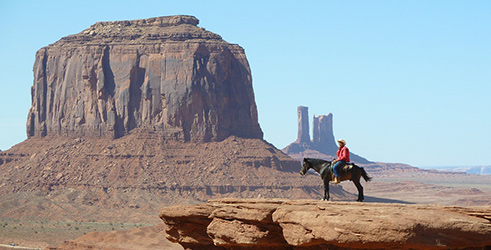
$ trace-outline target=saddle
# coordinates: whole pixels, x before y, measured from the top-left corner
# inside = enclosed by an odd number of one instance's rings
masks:
[[[354,167],[355,164],[350,162],[346,163],[340,170],[342,172],[346,172],[350,170]],[[329,167],[332,169],[333,168],[332,163]]]
[[[353,168],[355,164],[353,163],[346,163],[340,170],[341,173],[345,173],[352,169]],[[329,168],[332,173],[333,171],[333,165],[331,164],[327,164],[329,165],[324,166],[319,173],[320,174],[322,175],[323,174],[325,170]],[[334,175],[333,173],[333,177],[334,179]]]
[[[347,163],[340,169],[339,169],[341,174],[342,172],[343,174],[348,172],[349,171],[353,168],[355,164],[353,163]],[[335,177],[334,176],[334,172],[332,171],[332,179],[333,181]],[[332,169],[333,168],[332,163],[329,167]]]

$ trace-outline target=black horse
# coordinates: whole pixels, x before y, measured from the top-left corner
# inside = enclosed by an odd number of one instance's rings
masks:
[[[323,200],[329,200],[330,197],[329,192],[329,182],[334,180],[333,167],[331,162],[320,159],[310,158],[304,158],[302,168],[299,174],[304,175],[311,168],[318,172],[324,183],[324,195]],[[357,201],[362,202],[364,199],[363,188],[360,182],[362,176],[366,182],[370,181],[372,179],[367,174],[363,167],[360,167],[352,163],[348,163],[347,165],[340,170],[340,175],[339,177],[341,181],[350,180],[354,183],[358,191],[358,197]]]

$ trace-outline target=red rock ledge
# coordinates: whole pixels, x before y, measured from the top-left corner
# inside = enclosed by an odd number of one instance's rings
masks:
[[[160,217],[167,225],[167,237],[170,241],[180,243],[185,249],[463,249],[488,249],[491,245],[491,206],[477,207],[451,207],[439,205],[420,205],[373,203],[331,202],[308,200],[261,199],[218,199],[198,205],[183,205],[167,207],[161,210]]]

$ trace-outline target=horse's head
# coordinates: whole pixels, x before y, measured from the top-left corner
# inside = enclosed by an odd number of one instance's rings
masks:
[[[305,158],[303,159],[302,170],[301,168],[300,173],[302,176],[306,174],[306,173],[312,166],[310,162]]]

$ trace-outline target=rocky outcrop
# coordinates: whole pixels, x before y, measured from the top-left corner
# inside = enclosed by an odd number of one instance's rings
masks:
[[[282,149],[283,152],[296,159],[300,160],[305,157],[326,159],[331,160],[336,157],[336,152],[338,148],[333,135],[333,115],[330,113],[326,115],[313,116],[313,139],[310,140],[308,114],[308,107],[303,106],[299,106],[297,110],[298,120],[298,133],[297,140],[286,147]],[[364,164],[373,163],[358,155],[351,152],[350,157],[352,162]]]
[[[248,138],[262,138],[263,134],[258,123],[257,112],[252,85],[251,71],[243,49],[239,45],[227,43],[220,36],[197,26],[198,19],[191,16],[170,16],[128,21],[98,22],[80,33],[66,37],[37,51],[34,66],[34,83],[32,87],[32,105],[29,111],[27,126],[28,137],[42,137],[50,135],[118,138],[134,131],[157,133],[168,139],[183,141],[220,141],[231,135]]]
[[[160,213],[160,217],[167,225],[167,237],[170,241],[179,243],[186,249],[463,249],[481,249],[491,246],[491,207],[448,207],[437,205],[416,205],[369,203],[346,203],[305,200],[286,200],[276,199],[272,200],[256,199],[250,200],[230,199],[212,200],[200,205],[177,206],[163,208]]]

